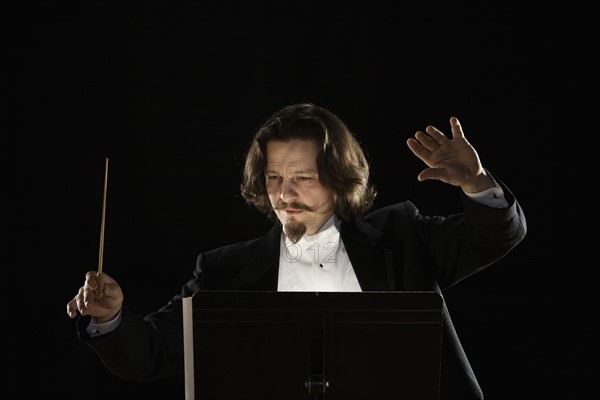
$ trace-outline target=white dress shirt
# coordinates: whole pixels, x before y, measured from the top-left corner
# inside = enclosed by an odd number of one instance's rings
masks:
[[[278,289],[279,291],[361,292],[360,286],[340,236],[340,227],[341,221],[333,214],[316,234],[310,235],[304,235],[295,245],[282,231],[280,251]]]

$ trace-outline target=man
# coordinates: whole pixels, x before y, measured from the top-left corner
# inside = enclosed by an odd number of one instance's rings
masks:
[[[369,166],[359,143],[341,120],[327,109],[311,104],[298,104],[286,107],[272,115],[257,132],[246,156],[241,192],[245,200],[274,220],[274,225],[264,237],[219,248],[199,254],[193,276],[167,305],[145,317],[138,316],[123,303],[123,294],[117,282],[103,274],[103,296],[95,295],[99,285],[95,271],[88,271],[84,285],[67,305],[67,314],[74,319],[79,311],[78,331],[81,339],[95,350],[110,371],[127,380],[144,381],[183,373],[183,350],[181,298],[190,296],[198,290],[319,291],[442,291],[503,257],[523,239],[526,233],[526,222],[522,209],[508,187],[483,167],[475,150],[466,139],[459,121],[450,117],[452,139],[431,125],[406,141],[410,150],[428,166],[418,176],[419,180],[434,179],[459,187],[465,212],[447,217],[422,215],[409,200],[368,213],[377,193],[369,181]],[[483,395],[453,327],[448,310],[444,303],[442,350],[441,399],[481,399]]]

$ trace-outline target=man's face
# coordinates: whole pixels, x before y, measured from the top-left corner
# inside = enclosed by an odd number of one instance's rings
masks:
[[[266,144],[267,160],[267,166],[265,172],[267,192],[272,206],[290,239],[295,242],[300,239],[303,234],[315,234],[332,214],[332,194],[330,190],[321,185],[317,170],[316,159],[318,151],[317,145],[314,141],[294,139],[286,142],[280,141],[271,141]]]

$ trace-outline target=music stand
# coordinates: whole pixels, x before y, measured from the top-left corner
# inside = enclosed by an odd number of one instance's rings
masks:
[[[186,400],[236,400],[355,399],[376,398],[380,400],[406,398],[438,400],[439,395],[442,307],[442,297],[434,292],[279,292],[201,291],[183,300]]]

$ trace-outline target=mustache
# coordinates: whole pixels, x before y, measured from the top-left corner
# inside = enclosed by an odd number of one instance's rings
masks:
[[[283,201],[279,201],[274,207],[274,210],[283,210],[287,208],[291,208],[293,209],[300,210],[313,211],[313,209],[307,205],[300,203],[294,201],[289,203]]]

